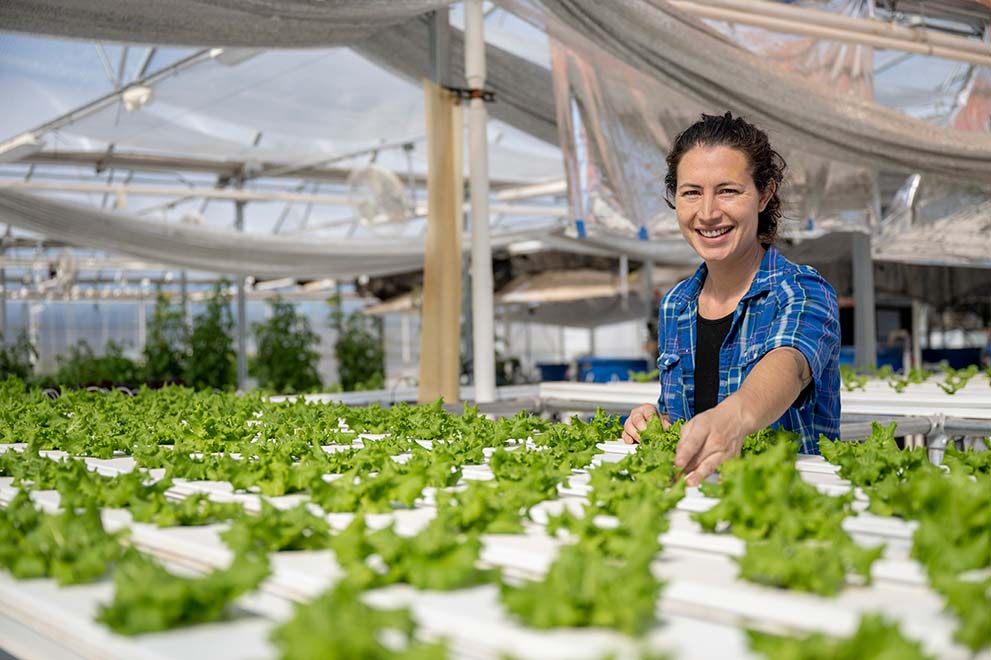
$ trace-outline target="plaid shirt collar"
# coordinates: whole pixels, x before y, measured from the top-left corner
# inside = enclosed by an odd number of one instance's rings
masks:
[[[775,247],[771,246],[766,251],[763,257],[758,271],[752,280],[750,288],[740,301],[742,302],[763,293],[771,291],[778,275],[783,258]],[[677,299],[676,312],[681,313],[693,300],[697,300],[707,274],[707,265],[703,262],[691,277],[686,281],[686,285],[677,291]]]

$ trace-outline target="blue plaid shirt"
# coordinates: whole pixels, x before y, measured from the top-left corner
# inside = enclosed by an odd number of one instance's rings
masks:
[[[771,350],[780,347],[793,347],[804,355],[811,369],[812,382],[793,404],[773,426],[798,433],[801,437],[801,452],[817,455],[819,434],[835,440],[839,435],[840,403],[839,348],[841,339],[835,290],[812,268],[791,263],[771,246],[766,252],[748,291],[737,305],[730,329],[720,349],[719,361],[720,381],[718,398],[720,402],[738,389],[757,362]],[[707,272],[706,264],[702,264],[692,277],[679,283],[665,295],[660,304],[658,332],[659,356],[657,362],[661,387],[658,409],[673,421],[694,417],[694,370],[698,301]]]

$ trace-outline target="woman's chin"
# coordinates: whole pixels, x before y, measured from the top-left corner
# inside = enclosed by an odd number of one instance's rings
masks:
[[[698,255],[707,263],[713,262],[716,263],[724,261],[732,256],[734,250],[729,246],[716,246],[700,245],[696,244],[694,247]]]

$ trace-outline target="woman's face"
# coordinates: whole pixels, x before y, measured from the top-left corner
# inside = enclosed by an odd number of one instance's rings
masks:
[[[724,146],[694,147],[683,155],[677,169],[677,188],[675,192],[675,208],[681,230],[686,239],[706,263],[731,262],[759,251],[760,245],[757,237],[758,215],[764,208],[773,193],[772,185],[762,196],[753,181],[745,154],[738,150]]]

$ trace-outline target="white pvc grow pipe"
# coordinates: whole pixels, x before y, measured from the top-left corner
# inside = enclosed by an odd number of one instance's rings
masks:
[[[484,102],[479,94],[473,94],[469,104],[469,172],[471,211],[471,269],[473,337],[473,358],[475,401],[479,403],[493,402],[495,397],[494,324],[493,285],[488,203],[489,189],[487,154],[487,114]],[[467,84],[471,90],[479,92],[484,88],[486,76],[482,0],[466,0],[465,5],[465,67]]]

